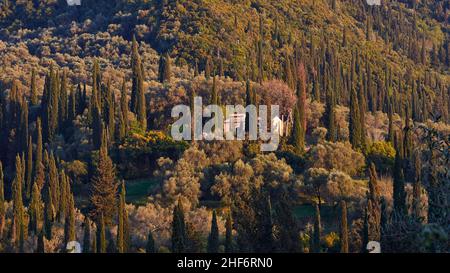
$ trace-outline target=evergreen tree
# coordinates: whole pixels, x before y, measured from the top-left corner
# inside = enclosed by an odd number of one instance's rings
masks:
[[[166,56],[161,56],[159,62],[159,81],[162,83],[166,82],[170,82],[171,76],[171,62],[169,54],[164,55]]]
[[[69,195],[68,210],[65,222],[65,230],[64,228],[65,234],[65,244],[67,245],[68,242],[77,240],[76,239],[75,220],[75,215],[74,200],[73,196],[70,192]]]
[[[312,241],[312,245],[311,249],[313,253],[320,253],[321,251],[321,223],[320,212],[318,204],[316,202],[315,207],[315,217],[313,234]]]
[[[104,219],[104,222],[109,225],[115,213],[116,199],[117,188],[118,186],[115,180],[115,169],[112,161],[108,155],[107,142],[106,136],[104,136],[99,153],[99,157],[91,182],[91,187],[90,200],[92,207],[91,216],[98,221],[101,214]]]
[[[225,227],[226,227],[225,249],[225,253],[232,253],[233,251],[233,243],[232,224],[232,218],[231,213],[230,211],[227,215]]]
[[[24,179],[23,174],[23,169],[22,160],[18,154],[16,157],[16,162],[15,166],[16,168],[16,172],[15,177],[12,184],[13,208],[13,224],[12,222],[13,241],[15,242],[15,246],[19,249],[23,247],[24,240],[23,236],[24,228],[24,212],[22,188]]]
[[[156,253],[155,244],[155,242],[151,231],[150,229],[148,234],[146,248],[146,253]]]
[[[29,231],[34,231],[36,235],[37,234],[40,234],[41,230],[40,231],[40,226],[39,224],[41,220],[42,206],[41,193],[39,188],[37,184],[34,184],[30,203],[28,211],[29,211]]]
[[[128,121],[128,100],[126,90],[126,82],[124,78],[123,81],[121,91],[120,105],[119,122],[119,131],[118,133],[120,142],[121,141],[123,141],[125,137],[128,133],[129,128]]]
[[[106,234],[106,230],[104,218],[102,214],[99,217],[98,223],[97,226],[97,253],[106,253],[107,247]]]
[[[214,209],[213,212],[211,226],[211,230],[208,238],[208,242],[207,249],[208,253],[218,253],[219,247],[219,231],[217,221],[216,211]]]
[[[213,81],[211,95],[211,99],[210,104],[213,105],[219,105],[218,91],[217,88],[216,78],[217,77],[213,76]]]
[[[44,233],[45,232],[41,231],[38,236],[37,245],[36,253],[45,253],[45,248],[44,237]]]
[[[297,101],[296,108],[294,111],[294,124],[292,137],[293,137],[292,141],[294,146],[298,152],[304,151],[305,139],[307,126],[306,121],[306,74],[304,65],[301,63],[298,69],[297,94]]]
[[[38,105],[38,98],[36,82],[36,72],[34,68],[33,67],[32,71],[30,89],[30,102],[32,106],[34,106]]]
[[[86,216],[85,215],[84,222],[84,227],[83,246],[83,253],[87,253],[91,252],[91,238],[90,223],[89,218]]]
[[[124,231],[124,223],[125,203],[125,185],[123,181],[121,185],[121,190],[119,198],[118,209],[118,221],[117,242],[117,249],[118,253],[123,253],[125,252]]]
[[[297,106],[294,110],[294,119],[292,135],[292,139],[291,141],[297,153],[300,153],[304,151],[304,133],[302,128],[300,115],[298,107]]]
[[[365,123],[366,103],[367,105],[366,98],[364,92],[364,88],[363,86],[362,79],[360,79],[359,84],[358,101],[360,109],[359,108],[360,120],[360,126],[359,124],[360,132],[360,140],[359,142],[361,146],[363,153],[366,149],[366,132]]]
[[[97,253],[97,244],[98,244],[97,242],[98,238],[97,240],[97,236],[95,233],[93,237],[92,245],[90,253]],[[96,230],[98,230],[98,226],[97,225]]]
[[[55,211],[52,199],[51,189],[50,186],[46,188],[46,198],[45,202],[44,219],[45,236],[47,240],[51,240],[52,238],[52,228],[54,219]]]
[[[348,222],[347,215],[347,206],[345,201],[341,199],[340,206],[341,210],[340,229],[340,252],[343,253],[348,253],[349,251],[349,242],[348,227],[347,220]]]
[[[334,96],[334,92],[330,90],[328,90],[326,99],[325,112],[323,116],[323,122],[328,131],[327,134],[327,140],[333,142],[335,142],[337,137],[336,120],[335,113]]]
[[[28,143],[27,159],[26,168],[26,183],[25,181],[26,187],[26,195],[28,201],[29,199],[31,194],[32,182],[33,162],[33,148],[32,139],[30,135]]]
[[[48,171],[48,181],[49,189],[51,189],[52,201],[55,217],[60,214],[59,213],[60,197],[60,193],[58,169],[57,169],[55,157],[54,156],[52,151],[49,158]]]
[[[360,142],[361,138],[361,126],[360,128],[361,122],[359,109],[360,109],[356,92],[353,88],[351,92],[350,105],[349,126],[350,139],[353,149],[358,149],[362,148],[362,146]]]
[[[212,69],[211,58],[208,56],[206,60],[205,66],[205,70],[204,71],[206,79],[209,80],[210,77],[212,73]]]
[[[394,208],[394,212],[399,215],[403,215],[406,211],[406,200],[405,185],[403,167],[403,154],[401,145],[399,143],[400,141],[398,135],[396,138],[396,154],[394,163],[393,176],[393,192]]]
[[[174,208],[173,212],[172,231],[172,252],[175,253],[181,253],[185,252],[187,243],[187,237],[185,220],[184,215],[184,211],[180,199],[177,204]]]
[[[3,238],[3,232],[5,227],[6,215],[5,201],[4,190],[4,181],[3,166],[1,160],[0,163],[0,238]]]
[[[144,69],[142,64],[141,63],[140,74],[138,81],[139,86],[137,96],[137,100],[136,111],[137,119],[142,129],[146,130],[147,128],[147,116],[146,103],[146,99],[144,91],[144,84],[143,86],[144,78]]]

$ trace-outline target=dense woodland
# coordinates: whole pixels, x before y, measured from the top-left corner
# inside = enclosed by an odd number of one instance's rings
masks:
[[[0,252],[27,253],[64,252],[68,241],[79,241],[84,252],[97,253],[242,252],[365,253],[368,241],[379,241],[383,252],[450,252],[450,246],[450,54],[449,2],[428,0],[382,1],[382,6],[368,6],[365,0],[114,0],[82,1],[82,6],[68,6],[65,0],[2,0],[0,8]],[[279,149],[272,153],[260,153],[260,141],[175,141],[170,136],[171,108],[179,104],[191,105],[195,96],[201,96],[205,102],[221,105],[280,105],[282,114],[292,117],[290,135],[282,137]]]

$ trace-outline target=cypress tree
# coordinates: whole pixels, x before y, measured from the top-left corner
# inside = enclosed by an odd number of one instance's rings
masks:
[[[107,142],[106,136],[104,136],[100,150],[98,162],[95,168],[94,174],[91,180],[91,186],[90,201],[92,206],[91,215],[98,223],[100,215],[104,218],[104,222],[109,225],[115,213],[116,199],[117,188],[118,186],[115,180],[115,169],[112,160],[108,155]]]
[[[162,56],[160,57],[159,66],[159,81],[162,83],[166,82],[170,82],[171,76],[171,62],[169,54],[164,55],[166,56]]]
[[[103,122],[101,116],[100,110],[98,104],[96,104],[91,107],[93,107],[92,126],[92,132],[93,130],[92,137],[93,141],[94,149],[100,149],[102,139],[103,127]]]
[[[325,108],[325,112],[323,118],[323,122],[328,131],[327,134],[327,140],[333,142],[337,141],[336,140],[337,134],[336,123],[334,99],[333,91],[329,90],[328,89]]]
[[[300,115],[298,107],[295,107],[294,112],[294,119],[292,135],[292,139],[291,141],[297,153],[300,153],[304,151],[304,133],[302,128]]]
[[[217,77],[213,76],[213,81],[211,95],[211,99],[210,104],[213,105],[219,105],[218,91],[217,88],[216,78]]]
[[[406,199],[405,201],[406,195],[404,186],[405,182],[404,180],[403,163],[403,154],[398,135],[396,138],[396,154],[394,163],[393,176],[393,190],[394,210],[397,214],[401,215],[406,212]]]
[[[414,173],[413,194],[413,200],[412,204],[413,210],[413,215],[418,219],[422,218],[421,217],[421,194],[422,190],[421,179],[421,162],[419,157],[420,156],[416,154],[414,158],[414,168],[415,172]]]
[[[45,248],[44,237],[44,233],[45,232],[41,231],[38,236],[37,245],[36,253],[45,253]]]
[[[90,223],[89,218],[86,216],[85,215],[84,222],[84,227],[83,246],[83,253],[87,253],[91,252],[91,238]]]
[[[105,227],[105,223],[103,215],[102,214],[99,216],[99,220],[97,226],[97,253],[106,253],[107,247],[106,234]]]
[[[353,149],[358,149],[362,148],[360,143],[361,139],[360,114],[359,110],[360,108],[358,101],[357,94],[356,96],[356,91],[352,88],[351,92],[350,105],[349,125],[350,141],[352,145]]]
[[[349,251],[349,244],[348,227],[347,220],[348,222],[347,215],[347,206],[345,201],[341,199],[340,206],[341,210],[340,229],[340,252],[343,253],[348,253]]]
[[[211,58],[208,56],[206,60],[205,66],[205,70],[204,71],[206,79],[209,80],[209,79],[211,75],[212,70],[211,66],[212,66],[211,62]]]
[[[312,88],[313,100],[320,103],[321,99],[320,92],[320,86],[319,81],[316,74],[315,73],[313,77]]]
[[[181,201],[179,200],[173,211],[172,232],[172,253],[183,253],[186,249],[187,238],[186,231],[186,226],[184,216],[184,211],[182,207]]]
[[[26,196],[28,201],[29,199],[31,194],[32,184],[33,161],[33,154],[32,150],[33,148],[32,139],[30,135],[28,143],[27,159],[26,168]]]
[[[67,79],[67,73],[64,69],[63,74],[61,79],[59,95],[58,107],[58,127],[60,131],[63,131],[64,127],[65,124],[68,118],[68,100]]]
[[[51,188],[50,186],[46,188],[46,192],[45,209],[44,213],[45,225],[44,225],[46,237],[49,240],[53,239],[52,238],[52,228],[54,219],[55,211],[52,199]]]
[[[58,169],[57,169],[55,157],[54,156],[52,151],[49,158],[48,173],[48,180],[49,188],[51,189],[52,201],[54,208],[55,217],[60,214],[59,213],[60,197],[60,193]]]
[[[374,163],[371,163],[369,170],[369,187],[368,200],[367,211],[368,215],[367,216],[368,220],[369,232],[369,239],[375,241],[380,241],[380,232],[381,212],[379,192],[378,186],[377,175]]]
[[[67,123],[72,121],[75,120],[76,117],[78,112],[77,107],[77,96],[75,91],[72,87],[69,98],[68,107],[67,112],[68,110],[67,117]]]
[[[230,211],[227,215],[225,227],[226,227],[226,231],[225,246],[225,253],[232,253],[233,251],[233,244],[232,225],[232,218],[231,213]]]
[[[16,170],[16,174],[12,184],[13,204],[13,224],[12,222],[13,227],[12,229],[14,241],[17,248],[22,248],[23,246],[24,214],[24,209],[22,196],[22,189],[24,177],[23,176],[23,169],[22,160],[18,154],[16,157],[16,165],[15,163]]]
[[[123,181],[121,185],[121,190],[119,198],[118,209],[118,221],[117,242],[117,249],[118,253],[123,253],[125,252],[124,231],[124,221],[125,201],[125,185]]]
[[[4,181],[3,166],[1,160],[0,163],[0,238],[3,238],[3,233],[5,225],[6,218],[5,217],[6,211],[5,206],[4,185]]]
[[[34,68],[33,67],[32,71],[30,89],[30,101],[32,106],[36,106],[38,103],[38,98],[36,82],[36,72]]]
[[[148,234],[146,248],[146,253],[156,253],[155,244],[152,232],[150,229]]]
[[[39,188],[37,184],[34,184],[30,203],[29,208],[29,231],[34,231],[36,235],[37,234],[40,234],[41,230],[40,231],[40,226],[39,224],[41,220],[42,206],[41,193]]]
[[[208,253],[218,253],[219,247],[219,231],[217,223],[217,219],[216,212],[217,211],[213,210],[211,226],[210,235],[209,233],[207,249]]]
[[[139,86],[137,96],[138,94],[137,100],[136,111],[137,119],[142,129],[146,130],[147,128],[147,116],[146,103],[146,99],[144,91],[144,82],[143,84],[144,78],[144,69],[142,63],[141,65],[140,72],[138,82]]]
[[[97,236],[95,233],[93,237],[92,245],[90,253],[97,253]],[[98,226],[97,225],[96,230],[98,230]]]
[[[70,188],[69,190],[68,183],[69,183],[65,174],[64,170],[61,170],[59,175],[60,181],[60,187],[59,185],[60,191],[60,199],[58,215],[59,217],[59,221],[62,223],[66,220],[69,202]]]
[[[360,126],[359,124],[360,130],[360,144],[363,151],[365,151],[366,147],[366,134],[365,123],[366,103],[367,105],[366,99],[364,93],[364,89],[362,81],[362,79],[360,79],[359,84],[358,101],[360,109],[359,108],[360,118]]]
[[[72,194],[71,193],[68,199],[68,211],[65,222],[65,227],[64,231],[65,239],[66,246],[68,242],[74,241],[76,240],[75,221],[75,216],[74,199]]]
[[[361,251],[362,253],[366,252],[366,247],[370,239],[369,238],[369,207],[371,206],[371,202],[370,198],[367,202],[367,205],[364,211],[364,218],[362,236],[362,243],[361,247],[362,247]]]
[[[118,136],[119,134],[119,140],[122,141],[128,133],[128,127],[129,129],[128,120],[128,100],[126,90],[126,81],[124,78],[123,81],[121,89],[120,107],[119,122],[119,131]]]
[[[314,228],[312,242],[312,249],[311,249],[313,253],[320,253],[321,251],[321,223],[320,212],[319,207],[317,203],[315,203],[315,213]]]
[[[395,134],[393,122],[393,107],[389,101],[388,112],[388,141],[392,144],[394,144]]]
[[[143,78],[144,74],[143,67],[141,62],[141,58],[138,51],[138,45],[135,36],[133,36],[132,45],[131,61],[132,77],[132,81],[131,104],[131,111],[136,114],[139,122],[143,122],[140,119],[140,113],[142,109],[140,109],[141,105],[139,105],[141,100],[144,93],[143,86]]]

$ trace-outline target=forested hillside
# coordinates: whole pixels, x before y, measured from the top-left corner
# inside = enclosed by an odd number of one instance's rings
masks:
[[[0,2],[0,185],[0,252],[64,252],[67,242],[77,240],[85,252],[326,252],[365,252],[368,241],[380,241],[383,252],[450,252],[450,175],[449,171],[450,113],[450,53],[449,2],[426,0],[382,1],[381,5],[369,6],[365,0],[94,0],[82,0],[81,6],[69,6],[65,0],[5,0]],[[289,133],[283,137],[276,153],[260,152],[261,141],[176,141],[170,136],[172,107],[179,104],[192,105],[194,96],[201,96],[206,104],[279,105],[281,113],[288,118]]]

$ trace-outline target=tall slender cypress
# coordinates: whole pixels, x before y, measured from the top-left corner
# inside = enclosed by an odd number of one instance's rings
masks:
[[[225,227],[226,227],[225,246],[225,252],[228,253],[232,253],[233,251],[233,243],[232,224],[232,217],[231,212],[228,212],[227,215]]]
[[[318,205],[316,202],[315,207],[315,215],[314,226],[312,242],[312,247],[311,249],[313,253],[320,253],[321,251],[321,228],[322,230],[321,223],[320,210]]]
[[[172,231],[172,252],[175,253],[181,253],[185,252],[186,248],[187,239],[186,230],[186,226],[184,216],[184,211],[182,207],[181,201],[179,200],[177,205],[174,208],[173,212]]]
[[[83,245],[83,253],[90,253],[91,251],[91,228],[90,230],[91,225],[88,217],[86,216],[85,215],[83,226],[84,225]]]
[[[5,222],[6,218],[5,217],[6,211],[5,206],[4,187],[4,181],[3,166],[1,160],[0,162],[0,238],[3,238],[3,233],[5,226]]]
[[[209,233],[207,248],[208,253],[217,253],[219,249],[219,231],[217,223],[217,217],[216,212],[217,211],[213,210],[211,226],[210,235]]]
[[[341,211],[340,224],[340,252],[343,253],[348,253],[349,251],[349,242],[348,227],[347,220],[348,222],[347,215],[347,206],[345,201],[341,199],[340,206]]]

